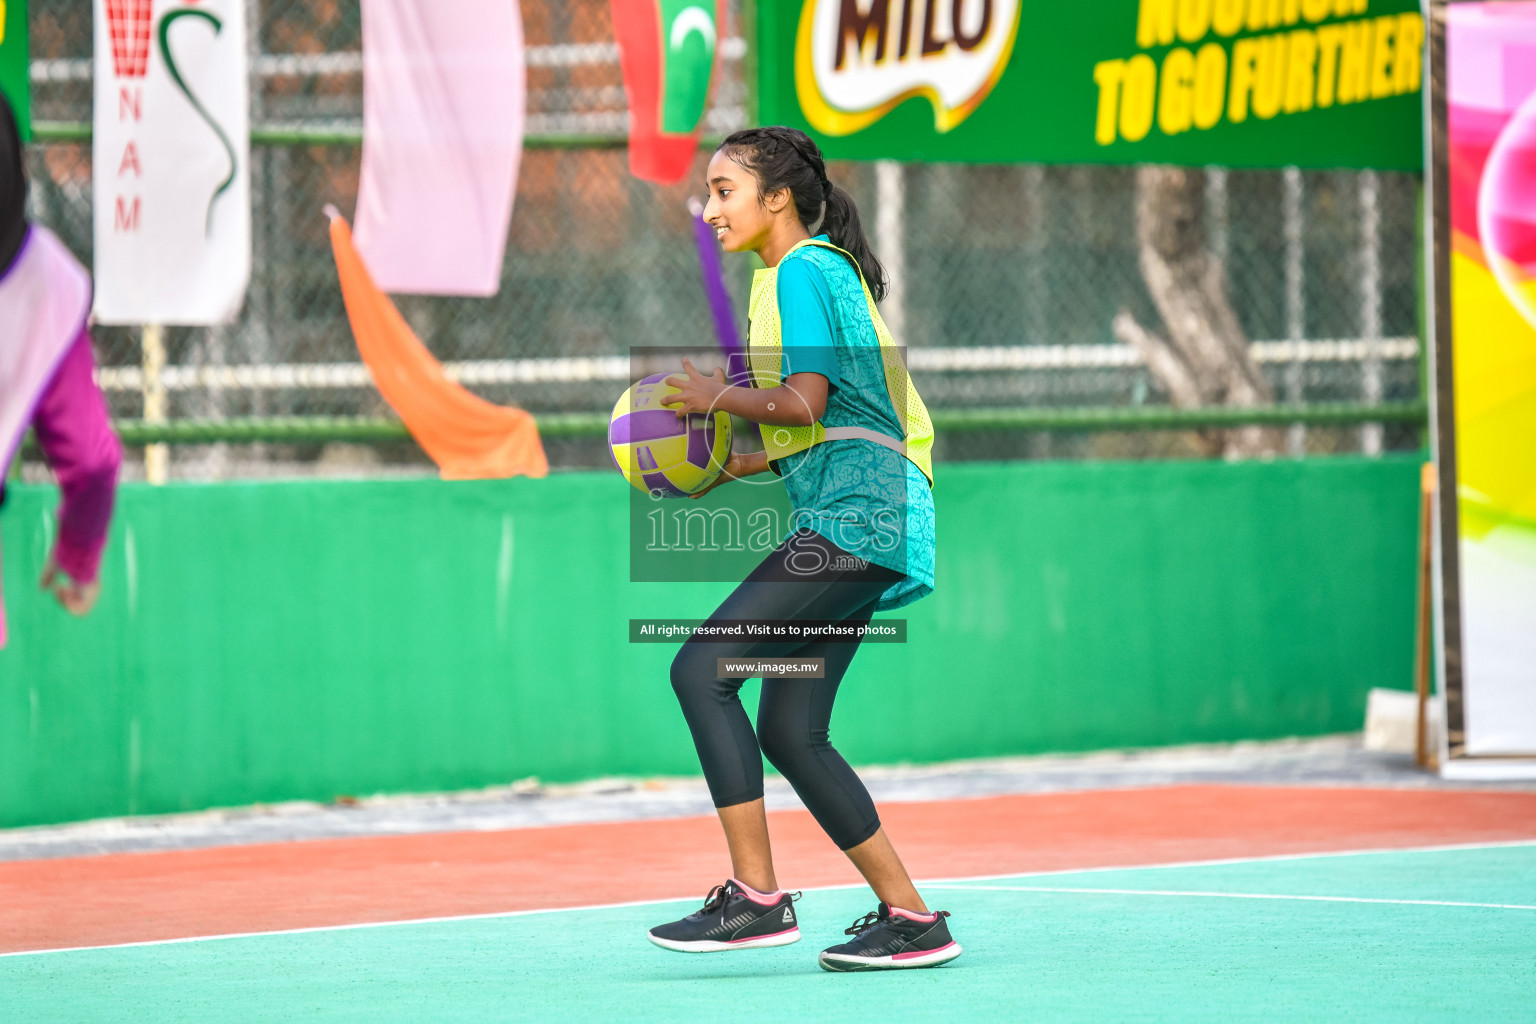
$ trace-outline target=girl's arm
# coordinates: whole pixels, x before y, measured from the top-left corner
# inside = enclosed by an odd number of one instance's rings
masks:
[[[682,360],[687,376],[670,376],[665,382],[680,390],[661,404],[675,410],[678,416],[721,410],[757,423],[778,426],[807,426],[819,419],[825,411],[829,386],[828,378],[817,372],[791,373],[780,387],[761,389],[726,385],[723,369],[717,369],[714,376],[704,376],[686,357]]]
[[[728,481],[769,471],[767,452],[756,452],[754,453],[732,453],[719,477],[709,487],[691,496],[696,500],[713,489]]]
[[[841,383],[835,353],[835,337],[832,294],[822,272],[815,264],[801,258],[781,261],[776,294],[782,328],[782,357],[789,372],[778,388],[729,387],[726,383],[723,369],[707,377],[697,371],[688,359],[682,359],[686,375],[669,377],[666,381],[681,391],[661,404],[676,408],[679,416],[721,409],[753,422],[773,426],[809,426],[824,415],[830,388]]]
[[[72,613],[83,614],[90,609],[98,591],[98,567],[113,508],[122,448],[111,428],[103,396],[91,378],[93,363],[89,331],[83,329],[64,359],[38,405],[33,422],[34,432],[63,494],[58,513],[59,533],[46,562],[42,582]]]

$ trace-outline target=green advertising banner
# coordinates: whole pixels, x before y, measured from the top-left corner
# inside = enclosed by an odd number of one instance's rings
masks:
[[[1088,4],[1040,0],[787,0],[757,3],[760,121],[796,126],[812,134],[830,158],[974,162],[1171,163],[1190,165],[1344,167],[1417,170],[1422,166],[1420,91],[1425,31],[1417,0],[1097,0]]]
[[[22,139],[30,139],[29,92],[29,74],[26,9],[25,0],[0,0],[0,89],[9,100],[15,112]]]

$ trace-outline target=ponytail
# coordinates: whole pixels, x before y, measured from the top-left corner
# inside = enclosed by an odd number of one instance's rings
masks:
[[[884,299],[888,289],[887,274],[869,246],[852,196],[827,180],[824,159],[814,141],[801,131],[779,125],[737,131],[723,141],[719,150],[755,175],[761,196],[780,189],[789,189],[800,221],[812,234],[826,233],[831,242],[851,255],[876,301]]]
[[[844,190],[828,182],[825,215],[821,228],[833,243],[853,256],[876,301],[883,300],[888,290],[888,279],[884,268],[872,251],[863,230],[857,208],[851,196]]]

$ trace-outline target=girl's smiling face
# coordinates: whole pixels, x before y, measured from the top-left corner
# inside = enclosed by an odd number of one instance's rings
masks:
[[[703,212],[703,219],[713,227],[722,246],[728,252],[759,251],[767,241],[781,212],[791,204],[788,190],[780,190],[760,198],[755,174],[717,150],[709,164],[705,174],[710,196]]]

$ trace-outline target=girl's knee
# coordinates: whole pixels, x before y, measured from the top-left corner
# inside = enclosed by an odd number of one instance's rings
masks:
[[[705,659],[705,651],[696,643],[684,643],[673,658],[673,667],[670,672],[675,687],[677,683],[700,678],[708,661],[708,677],[714,678],[714,666],[713,659]]]
[[[782,774],[789,778],[794,777],[800,764],[814,753],[811,737],[785,719],[769,715],[760,715],[757,722],[758,741],[764,757]]]
[[[702,689],[714,678],[713,666],[705,666],[703,658],[696,647],[685,643],[674,658],[670,671],[671,684],[679,699],[683,700]],[[711,669],[706,674],[706,668]]]
[[[736,696],[745,680],[719,678],[717,660],[721,653],[709,646],[685,643],[673,660],[670,672],[671,684],[680,702],[686,705],[705,701],[728,702]]]

